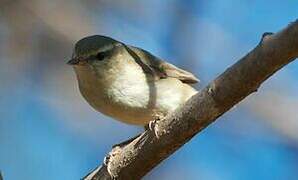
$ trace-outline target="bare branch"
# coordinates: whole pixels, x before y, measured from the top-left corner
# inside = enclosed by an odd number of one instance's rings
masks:
[[[283,30],[273,35],[265,32],[259,45],[213,81],[199,93],[195,95],[182,107],[178,109],[164,120],[156,122],[153,130],[148,130],[143,133],[137,138],[126,146],[114,148],[109,155],[109,161],[107,165],[103,165],[84,178],[86,180],[95,179],[139,179],[147,173],[176,150],[191,139],[196,134],[216,120],[220,116],[251,93],[256,92],[259,87],[264,81],[278,70],[298,57],[298,20]]]

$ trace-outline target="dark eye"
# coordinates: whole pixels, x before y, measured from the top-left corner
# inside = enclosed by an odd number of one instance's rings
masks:
[[[105,53],[104,52],[100,52],[96,54],[96,59],[100,61],[104,60],[105,56]]]

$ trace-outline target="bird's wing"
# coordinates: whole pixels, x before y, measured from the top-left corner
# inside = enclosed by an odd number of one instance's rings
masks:
[[[128,52],[132,55],[135,60],[143,69],[145,73],[148,73],[159,78],[173,77],[178,79],[185,83],[191,84],[199,82],[199,79],[197,78],[191,73],[177,67],[160,59],[156,57],[150,53],[142,49],[135,47],[126,45],[126,48]]]

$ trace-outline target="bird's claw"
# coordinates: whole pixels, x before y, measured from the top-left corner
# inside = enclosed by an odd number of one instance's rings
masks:
[[[158,131],[158,121],[162,121],[160,120],[165,119],[163,118],[159,117],[149,122],[148,127],[149,130],[154,132],[156,138],[158,139],[159,138]]]
[[[149,122],[148,127],[150,131],[154,131],[155,125],[156,127],[157,120],[156,119],[154,120]]]

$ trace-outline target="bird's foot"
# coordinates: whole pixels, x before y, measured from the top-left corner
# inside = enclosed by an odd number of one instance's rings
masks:
[[[148,125],[146,127],[145,125],[145,130],[148,130],[153,131],[157,139],[158,137],[159,139],[159,136],[157,132],[158,130],[158,122],[163,120],[164,119],[166,118],[163,116],[157,116],[157,118],[153,119],[155,120],[150,121]]]
[[[158,119],[153,119],[155,120],[150,121],[148,125],[148,129],[151,131],[153,131],[157,123]]]

